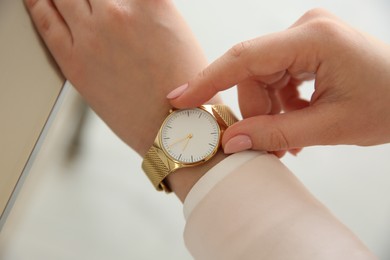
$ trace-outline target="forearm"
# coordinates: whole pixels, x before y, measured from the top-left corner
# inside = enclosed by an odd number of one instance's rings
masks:
[[[142,8],[146,9],[144,14],[134,15],[134,19],[144,27],[134,29],[145,31],[144,33],[138,32],[139,37],[143,37],[139,44],[145,46],[135,49],[137,56],[132,58],[131,54],[120,53],[128,59],[135,60],[124,69],[129,73],[121,71],[118,77],[110,76],[109,80],[116,79],[109,84],[104,85],[102,89],[97,89],[96,86],[86,88],[77,84],[74,85],[83,95],[86,100],[118,136],[140,155],[144,156],[152,144],[163,121],[172,107],[166,97],[169,92],[196,74],[207,65],[207,60],[199,44],[184,20],[170,1],[164,0],[159,3],[155,2],[141,3]],[[147,23],[143,20],[149,19],[140,16],[154,15]],[[131,24],[125,26],[132,28]],[[129,51],[133,46],[128,46]]]
[[[150,34],[138,33],[142,36],[148,38],[146,42],[153,41],[160,47],[150,51],[149,47],[141,48],[139,52],[144,51],[151,52],[152,58],[147,55],[133,58],[137,63],[129,62],[129,73],[121,73],[116,77],[110,76],[107,84],[91,86],[85,86],[88,84],[74,84],[91,106],[97,113],[123,141],[143,157],[151,146],[163,121],[172,107],[166,97],[168,93],[194,76],[207,65],[207,59],[194,36],[184,20],[170,1],[163,1],[157,4],[142,4],[143,8],[147,8],[144,13],[152,12],[151,9],[160,5],[160,11],[154,11],[152,22],[147,22],[140,30],[149,31]],[[195,168],[185,168],[177,171],[168,176],[166,181],[182,202],[191,188],[198,179],[214,165],[227,156],[220,152],[217,156],[205,164]],[[143,23],[143,17],[133,17]],[[138,73],[131,73],[130,70],[141,71]],[[214,98],[211,103],[217,102],[218,98]],[[134,79],[127,76],[133,74]],[[138,67],[133,67],[133,63]]]
[[[159,129],[171,106],[166,98],[167,94],[173,89],[198,73],[206,64],[206,59],[194,36],[184,20],[170,0],[150,1],[137,0],[124,2],[119,6],[116,1],[92,1],[89,5],[84,1],[60,1],[26,0],[26,3],[38,30],[53,55],[66,78],[70,81],[94,110],[121,139],[139,154],[143,156],[152,145]],[[183,199],[191,186],[207,168],[199,167],[195,173],[191,170],[181,170],[169,177],[170,184],[175,192]]]
[[[187,214],[187,224],[185,234],[186,245],[196,259],[314,259],[376,259],[365,246],[319,202],[315,199],[295,177],[278,159],[271,155],[261,155],[233,169],[224,169],[232,171],[208,192],[203,197]],[[217,170],[209,173],[197,184],[188,196],[185,207],[198,195],[193,193],[197,190],[205,190],[201,186],[210,175],[217,175],[221,173],[221,167]],[[221,163],[221,165],[236,157],[232,157]]]

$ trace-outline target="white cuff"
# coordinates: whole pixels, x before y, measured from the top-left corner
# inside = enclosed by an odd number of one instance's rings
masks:
[[[254,151],[244,151],[239,153],[233,154],[223,160],[216,165],[207,172],[199,180],[193,187],[188,194],[184,202],[184,208],[183,208],[185,219],[188,219],[192,211],[207,194],[216,185],[236,169],[245,163],[260,155],[268,154],[266,152]]]

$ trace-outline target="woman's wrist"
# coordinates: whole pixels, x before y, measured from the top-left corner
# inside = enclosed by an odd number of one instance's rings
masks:
[[[187,25],[172,3],[165,1],[162,9],[158,11],[142,30],[141,37],[147,34],[152,36],[144,36],[150,41],[155,38],[155,42],[148,43],[149,47],[141,48],[144,54],[134,54],[134,59],[138,59],[137,68],[129,68],[130,77],[122,74],[121,78],[112,83],[119,91],[108,93],[113,97],[107,98],[106,90],[100,92],[93,89],[88,89],[84,96],[98,113],[122,140],[143,157],[152,145],[160,127],[172,107],[166,97],[168,93],[194,76],[207,65],[207,60],[196,39]],[[141,17],[136,17],[142,23],[145,18]],[[145,44],[146,40],[141,39],[139,44]],[[139,73],[130,72],[131,70],[135,70]],[[77,88],[83,93],[83,89]],[[148,9],[147,12],[153,12]],[[147,8],[151,8],[146,4]]]
[[[94,110],[121,139],[142,156],[146,153],[153,143],[159,129],[171,106],[166,98],[168,93],[194,76],[206,66],[206,59],[193,34],[171,1],[167,0],[157,1],[125,1],[119,6],[116,1],[94,1],[87,6],[84,1],[58,1],[54,4],[50,1],[27,1],[27,7],[38,30],[65,76],[75,87]]]
[[[220,149],[212,159],[199,166],[180,169],[168,175],[165,181],[172,191],[176,194],[179,199],[183,202],[192,188],[199,180],[205,174],[213,167],[217,164],[229,156],[225,154]]]
[[[143,157],[151,147],[157,135],[162,123],[168,114],[171,107],[167,101],[166,96],[174,87],[172,89],[173,83],[166,87],[167,91],[159,91],[158,98],[160,105],[152,104],[148,110],[148,114],[144,115],[147,119],[140,129],[139,134],[135,136],[140,137],[136,139],[139,142],[134,143],[134,130],[129,138],[132,142],[130,146]],[[194,167],[182,168],[168,175],[165,181],[170,188],[177,196],[183,202],[191,189],[200,178],[210,169],[228,156],[220,150],[212,159],[201,165]],[[215,97],[207,103],[221,103],[220,97]]]

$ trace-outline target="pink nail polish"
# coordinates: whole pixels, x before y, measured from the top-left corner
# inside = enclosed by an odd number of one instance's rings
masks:
[[[188,87],[188,83],[185,84],[177,88],[170,92],[167,96],[168,99],[173,99],[177,98],[183,94]]]
[[[227,142],[224,147],[224,152],[227,154],[235,153],[250,149],[251,147],[252,149],[252,142],[249,136],[243,135],[238,135],[234,137]]]
[[[301,152],[302,149],[300,148],[293,148],[295,149],[290,149],[289,151],[293,156],[297,156],[299,152]]]

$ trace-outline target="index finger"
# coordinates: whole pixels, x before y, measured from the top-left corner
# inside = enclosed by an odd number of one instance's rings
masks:
[[[229,88],[241,82],[250,78],[254,78],[261,81],[261,77],[269,79],[283,71],[287,70],[291,73],[305,71],[314,72],[318,66],[316,59],[308,59],[309,56],[316,57],[311,40],[310,34],[303,32],[301,28],[291,28],[289,30],[261,37],[240,43],[234,46],[185,85],[181,86],[180,90],[176,91],[175,95],[167,95],[171,100],[172,105],[179,108],[199,106],[211,98],[218,92]]]

